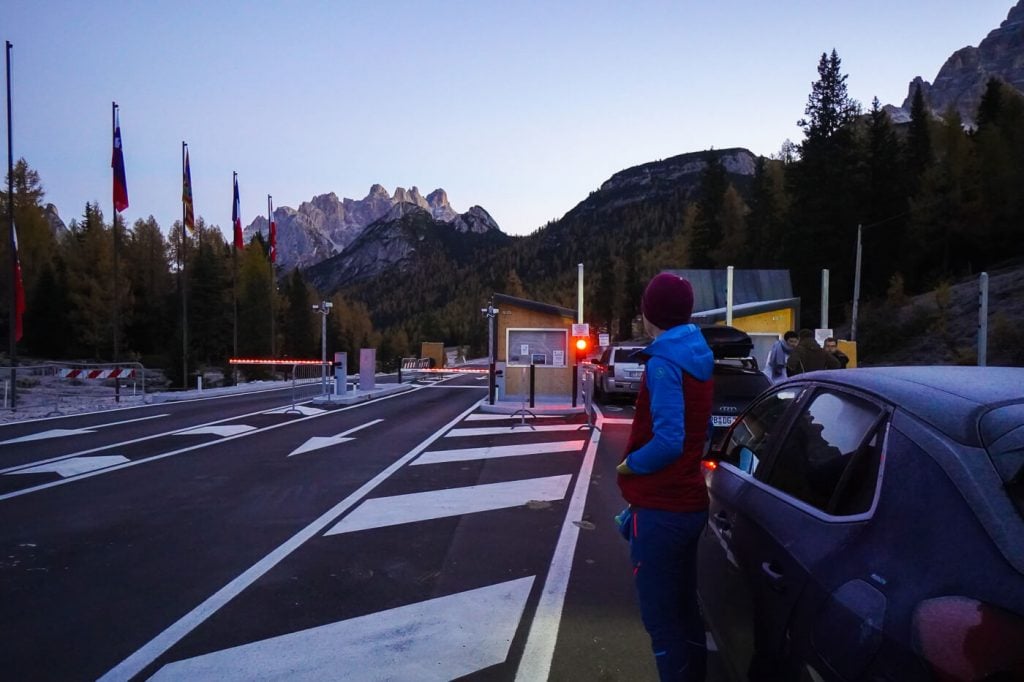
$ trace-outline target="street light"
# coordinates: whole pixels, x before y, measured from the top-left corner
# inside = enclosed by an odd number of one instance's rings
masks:
[[[488,400],[489,404],[493,405],[495,401],[495,373],[496,369],[495,365],[494,342],[494,319],[500,313],[500,309],[493,307],[493,301],[491,301],[486,308],[480,310],[488,318],[488,349],[489,371]]]
[[[322,395],[327,396],[327,362],[326,339],[326,326],[327,316],[334,305],[329,301],[322,301],[317,305],[313,305],[312,310],[322,315]]]

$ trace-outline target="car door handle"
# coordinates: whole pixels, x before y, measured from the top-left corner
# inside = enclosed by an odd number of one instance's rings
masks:
[[[768,577],[771,586],[774,590],[782,592],[783,584],[784,574],[777,568],[773,562],[767,561],[761,563],[761,569],[763,574]]]
[[[731,530],[731,524],[727,515],[723,510],[713,515],[713,519],[717,527],[722,530],[725,531]]]

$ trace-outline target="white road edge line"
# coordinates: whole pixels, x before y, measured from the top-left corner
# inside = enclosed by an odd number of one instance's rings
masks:
[[[479,407],[483,400],[475,403],[410,451],[404,455],[258,562],[234,579],[108,672],[99,678],[97,682],[109,682],[132,679],[174,645],[302,545],[320,533],[341,515],[352,507],[403,466],[422,452],[445,432]]]
[[[530,628],[529,634],[516,676],[516,682],[534,682],[548,679],[560,623],[563,607],[579,533],[578,522],[582,520],[601,431],[602,417],[598,411],[597,428],[591,431],[591,438],[577,480],[541,595]]]
[[[288,426],[307,420],[334,414],[356,408],[370,405],[381,401],[411,393],[419,389],[414,388],[408,391],[394,393],[336,410],[308,416],[203,443],[160,454],[68,478],[50,482],[0,495],[0,501],[2,501],[98,475],[104,474],[210,446]],[[172,431],[166,433],[93,449],[19,466],[1,473],[5,473],[19,469],[40,465],[102,451],[110,450],[125,445],[152,439],[164,435],[173,435],[179,431]],[[230,419],[226,419],[209,423],[216,424]],[[261,414],[266,411],[261,411],[251,414]]]

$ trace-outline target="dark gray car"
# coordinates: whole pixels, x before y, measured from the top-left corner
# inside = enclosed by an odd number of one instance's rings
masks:
[[[708,525],[699,547],[699,588],[704,614],[724,658],[739,680],[1024,680],[1024,368],[910,367],[812,372],[773,386],[740,415],[706,470],[711,503]]]

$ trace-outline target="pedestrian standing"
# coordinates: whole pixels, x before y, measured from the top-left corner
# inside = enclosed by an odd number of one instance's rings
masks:
[[[698,540],[707,520],[709,499],[700,463],[708,442],[713,389],[713,355],[697,325],[689,323],[694,297],[689,280],[663,272],[650,280],[641,299],[644,327],[653,340],[642,352],[646,364],[625,456],[617,468],[619,488],[629,507],[618,516],[620,530],[630,543],[630,555],[643,623],[649,635],[661,682],[703,681],[706,669],[706,634],[696,595],[696,557]]]
[[[837,340],[833,337],[829,337],[825,339],[824,346],[824,350],[834,356],[840,362],[840,369],[846,369],[849,362],[849,357],[842,351],[838,349]]]
[[[787,371],[789,376],[794,376],[806,372],[827,369],[840,369],[840,361],[833,355],[825,351],[817,342],[814,337],[814,332],[807,328],[799,330],[799,341],[797,346],[790,355],[787,364]]]
[[[770,350],[765,367],[766,373],[772,383],[776,383],[787,377],[786,367],[790,354],[797,345],[798,341],[798,334],[794,331],[790,330],[785,333],[782,339],[777,340]]]

